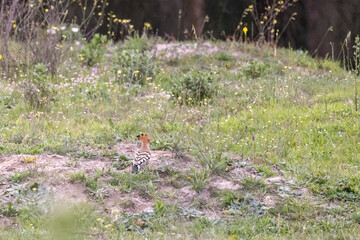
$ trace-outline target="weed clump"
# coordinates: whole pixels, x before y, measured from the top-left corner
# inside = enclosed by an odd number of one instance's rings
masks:
[[[84,46],[79,52],[79,56],[81,61],[85,62],[88,66],[92,66],[96,64],[97,63],[101,62],[106,51],[106,48],[107,38],[105,35],[95,34],[91,41],[85,45]]]
[[[268,73],[271,69],[270,65],[269,64],[265,64],[254,62],[250,62],[250,63],[242,68],[243,75],[247,78],[251,78],[254,79],[259,78],[263,76]]]
[[[156,64],[153,59],[153,55],[148,51],[141,52],[138,50],[123,50],[115,56],[112,66],[112,70],[114,74],[117,81],[131,85],[133,84],[144,85],[146,81],[152,79],[155,75],[157,71]]]
[[[200,192],[204,189],[206,185],[209,181],[209,175],[208,171],[204,170],[202,170],[199,172],[198,172],[193,168],[191,166],[190,170],[191,172],[191,176],[188,177],[188,180],[191,185],[192,185],[192,189],[198,192]]]
[[[216,95],[218,88],[216,81],[216,73],[209,71],[202,71],[192,70],[192,71],[173,81],[173,86],[171,90],[171,94],[173,99],[181,105],[185,104],[190,105],[206,104],[210,100]]]
[[[50,78],[48,74],[48,69],[46,65],[42,63],[38,63],[35,67],[34,71],[30,80],[24,82],[22,87],[23,89],[23,94],[25,102],[33,109],[45,109],[52,100],[56,93],[51,83]]]
[[[360,179],[357,177],[349,177],[347,178],[341,178],[336,182],[329,181],[329,179],[325,179],[317,178],[309,184],[309,189],[318,194],[324,195],[324,196],[333,201],[337,200],[346,201],[360,201]]]
[[[124,42],[124,49],[131,50],[138,50],[142,52],[150,50],[149,38],[148,38],[145,36],[136,36],[134,37],[127,37]]]

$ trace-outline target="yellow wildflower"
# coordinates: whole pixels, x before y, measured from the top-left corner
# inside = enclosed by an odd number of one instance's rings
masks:
[[[248,31],[248,29],[249,28],[245,27],[244,26],[243,31],[245,35],[245,37]]]
[[[145,22],[144,24],[144,28],[145,26],[146,28],[151,29],[151,24],[149,22]]]
[[[2,59],[2,55],[0,55],[0,61]]]
[[[17,25],[15,24],[13,24],[13,28],[16,28]]]

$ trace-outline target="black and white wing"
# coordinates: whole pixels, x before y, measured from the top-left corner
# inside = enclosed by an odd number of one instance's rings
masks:
[[[133,161],[133,165],[132,172],[134,173],[138,173],[140,170],[142,165],[146,164],[149,160],[150,160],[151,156],[150,152],[145,152],[145,151],[143,152],[137,152],[135,153],[135,157]]]

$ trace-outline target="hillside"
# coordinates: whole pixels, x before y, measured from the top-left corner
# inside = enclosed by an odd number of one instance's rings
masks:
[[[122,43],[105,42],[96,38],[89,43],[74,40],[64,61],[59,63],[54,71],[44,64],[34,64],[31,68],[1,75],[0,87],[0,239],[246,239],[357,239],[360,235],[360,179],[359,175],[360,117],[355,106],[355,76],[342,68],[338,62],[311,58],[306,52],[237,42],[165,42],[152,38],[130,38]],[[136,136],[140,133],[147,133],[151,138],[152,159],[147,169],[139,174],[131,174],[131,161],[138,146]]]

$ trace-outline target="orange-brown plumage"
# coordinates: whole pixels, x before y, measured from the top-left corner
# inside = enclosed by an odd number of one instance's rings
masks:
[[[147,164],[151,157],[150,149],[149,147],[150,143],[150,139],[148,135],[144,134],[142,134],[137,136],[139,140],[140,140],[142,144],[139,150],[135,153],[135,157],[133,161],[133,165],[132,172],[134,173],[138,173],[140,170],[141,166]]]

